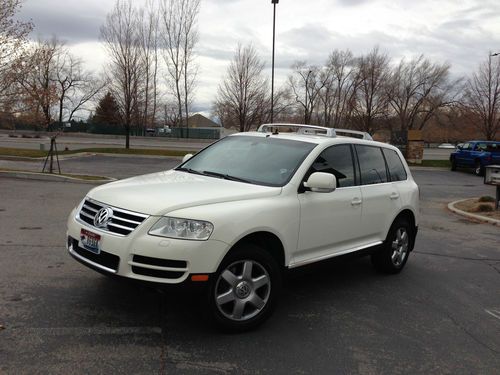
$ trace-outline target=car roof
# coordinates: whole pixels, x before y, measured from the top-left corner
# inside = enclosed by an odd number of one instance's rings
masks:
[[[388,148],[397,150],[398,148],[389,144],[370,140],[366,140],[353,137],[341,136],[330,137],[318,135],[309,135],[294,133],[282,132],[284,133],[275,134],[252,131],[250,132],[235,133],[229,136],[249,136],[263,138],[271,137],[278,139],[283,139],[295,141],[312,143],[320,145],[328,145],[343,144],[347,143],[352,144],[359,144],[375,146]]]
[[[500,143],[500,141],[487,141],[475,140],[471,140],[473,141],[464,142],[467,143],[488,143],[486,144],[492,143],[496,144]]]

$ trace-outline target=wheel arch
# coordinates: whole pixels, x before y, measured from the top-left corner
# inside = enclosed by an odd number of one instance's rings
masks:
[[[411,231],[412,229],[411,238],[411,242],[410,251],[413,250],[414,245],[417,232],[417,228],[415,215],[413,211],[407,208],[405,209],[404,209],[400,212],[398,214],[394,219],[391,224],[391,227],[397,220],[402,219],[404,219],[408,221],[410,225]]]
[[[277,264],[281,267],[285,267],[286,258],[284,246],[282,242],[278,236],[271,232],[262,230],[263,231],[258,231],[247,234],[234,243],[226,254],[225,257],[238,249],[242,245],[246,243],[250,243],[255,245],[269,252],[272,257],[276,260]]]

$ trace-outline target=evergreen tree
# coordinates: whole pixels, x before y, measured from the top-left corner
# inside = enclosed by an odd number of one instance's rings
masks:
[[[109,125],[120,125],[120,111],[116,100],[113,95],[108,91],[105,96],[100,100],[98,105],[96,108],[94,116],[92,118],[92,123],[96,124]]]

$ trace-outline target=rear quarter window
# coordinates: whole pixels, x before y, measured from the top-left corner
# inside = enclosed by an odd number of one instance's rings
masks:
[[[396,151],[384,148],[383,151],[389,170],[389,174],[392,181],[403,181],[407,179],[407,174],[405,168],[401,159]]]

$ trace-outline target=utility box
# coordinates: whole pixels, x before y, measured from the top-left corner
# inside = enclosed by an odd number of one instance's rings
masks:
[[[490,185],[500,185],[500,165],[488,165],[490,166],[485,166],[485,170],[484,183]]]
[[[485,167],[485,171],[484,182],[485,184],[492,185],[496,186],[496,192],[495,207],[497,211],[499,209],[500,193],[500,165],[490,165]]]

